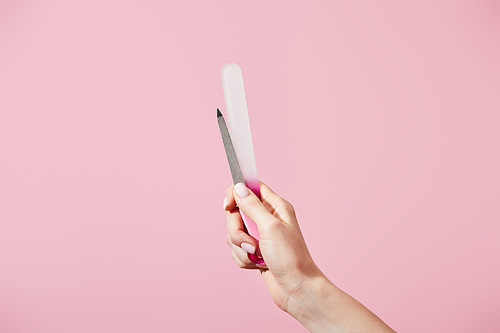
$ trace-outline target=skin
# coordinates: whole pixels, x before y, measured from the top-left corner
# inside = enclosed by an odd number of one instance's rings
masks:
[[[230,186],[226,191],[225,211],[227,226],[227,242],[232,251],[233,260],[240,268],[260,271],[266,285],[276,305],[296,319],[311,332],[394,332],[390,327],[360,303],[332,283],[315,264],[308,250],[300,229],[293,206],[287,201],[275,193],[264,183],[260,182],[261,200],[247,188],[248,195],[240,197],[234,187]],[[244,226],[240,213],[240,209],[257,224],[260,237],[258,247],[256,240],[245,232]],[[263,267],[249,260],[248,252],[241,247],[241,243],[247,243],[257,249],[257,253],[262,255],[266,263]]]

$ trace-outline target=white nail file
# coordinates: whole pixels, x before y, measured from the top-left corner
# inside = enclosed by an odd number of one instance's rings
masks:
[[[223,88],[228,122],[228,127],[242,173],[246,184],[252,191],[256,190],[259,191],[259,187],[251,133],[245,93],[243,82],[242,72],[239,66],[234,63],[230,63],[223,66],[221,71]]]
[[[251,133],[242,73],[241,69],[236,63],[228,63],[223,66],[221,70],[222,82],[228,123],[228,127],[233,145],[246,186],[260,198],[260,192]],[[244,222],[249,234],[254,237],[258,242],[259,236],[257,228],[254,222],[242,213],[241,214]]]

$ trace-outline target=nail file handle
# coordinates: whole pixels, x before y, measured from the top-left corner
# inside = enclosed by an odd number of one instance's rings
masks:
[[[257,240],[257,244],[259,244],[260,237],[255,222],[252,220],[247,216],[240,210],[240,214],[242,218],[249,235],[253,237]],[[263,265],[265,263],[262,257],[261,257],[256,254],[248,254],[249,257],[252,262]]]
[[[242,212],[240,211],[243,220],[248,232],[248,234],[255,238],[258,242],[260,240],[260,236],[258,232],[257,226],[253,220],[252,220]],[[245,185],[260,199],[262,198],[261,197],[258,180],[254,179],[248,180],[245,179]]]
[[[241,217],[249,235],[253,237],[257,242],[257,246],[259,243],[260,237],[256,223],[249,217],[240,210]],[[252,181],[246,181],[245,179],[245,184],[260,200],[261,198],[260,190],[258,184],[258,180]],[[250,260],[258,264],[265,265],[265,263],[262,257],[258,255],[254,254],[249,254]],[[260,255],[260,250],[258,246],[256,249]]]

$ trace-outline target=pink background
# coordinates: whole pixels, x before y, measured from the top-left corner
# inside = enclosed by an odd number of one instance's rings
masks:
[[[257,271],[241,271],[232,261],[225,241],[224,192],[231,179],[216,121],[216,106],[225,111],[219,70],[225,62],[239,62],[244,75],[259,177],[295,205],[304,234],[316,262],[335,283],[361,301],[399,332],[498,332],[500,300],[500,155],[500,6],[497,1],[427,1],[410,3],[398,1],[197,1],[4,1],[0,1],[0,332],[305,332],[304,328],[274,305]]]

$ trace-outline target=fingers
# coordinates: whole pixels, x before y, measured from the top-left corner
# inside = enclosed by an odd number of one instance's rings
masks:
[[[295,212],[293,206],[286,200],[278,195],[273,191],[265,184],[259,181],[259,185],[261,194],[261,199],[263,203],[273,215],[284,218],[279,218],[284,222],[293,222],[294,218],[290,218],[295,216]]]
[[[248,253],[240,247],[237,246],[232,243],[230,238],[228,234],[227,239],[227,243],[231,249],[232,251],[232,256],[233,260],[240,268],[249,269],[260,269],[264,266],[260,266],[251,261],[248,256]]]
[[[259,187],[261,194],[262,197],[267,197],[265,198],[271,199],[276,196],[279,197],[277,194],[264,183],[260,181],[259,182]]]
[[[244,225],[240,214],[238,209],[234,209],[226,213],[226,218],[228,238],[229,242],[246,253],[250,253],[254,254],[256,250],[257,246],[255,239],[249,235],[245,232]]]
[[[265,184],[259,180],[259,187],[261,195],[261,201],[264,205],[264,206],[272,215],[276,210],[281,211],[293,212],[293,206],[287,201],[278,195],[273,191]],[[237,205],[234,196],[234,185],[231,185],[226,189],[224,203],[224,210],[229,211],[237,207]]]
[[[281,222],[275,217],[274,217],[257,196],[242,183],[239,183],[234,186],[233,196],[236,203],[240,210],[251,219],[256,223],[259,233],[268,227]]]
[[[224,210],[229,211],[235,208],[236,208],[236,203],[233,195],[233,191],[234,185],[230,185],[226,190],[226,195],[224,201]]]

